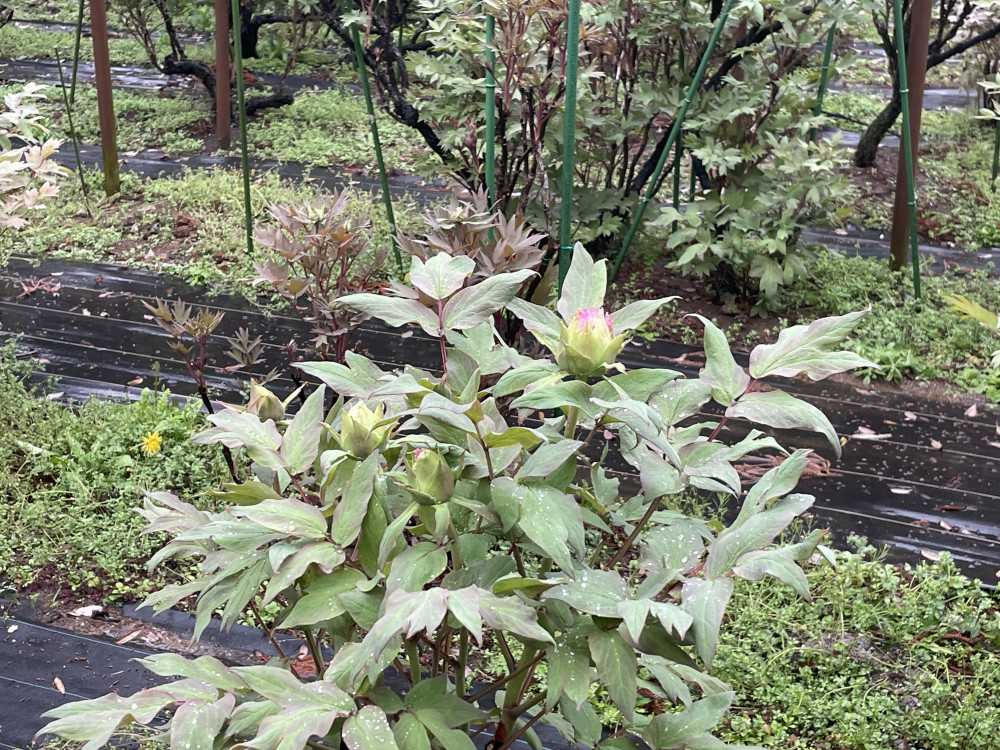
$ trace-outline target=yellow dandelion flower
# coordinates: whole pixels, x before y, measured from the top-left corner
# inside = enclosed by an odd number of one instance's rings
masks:
[[[142,439],[141,450],[147,455],[155,453],[160,451],[162,447],[163,437],[157,432],[152,432],[146,434]]]

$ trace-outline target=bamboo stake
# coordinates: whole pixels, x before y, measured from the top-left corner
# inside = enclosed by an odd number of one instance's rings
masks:
[[[397,233],[387,175],[381,147],[376,117],[359,34],[357,26],[353,24],[351,31],[356,63],[366,104],[380,178],[383,201],[385,205],[387,218],[390,228],[394,256],[398,270],[402,275],[403,269],[403,264],[396,238]]]
[[[734,4],[734,0],[726,0],[694,77],[686,93],[685,98],[676,116],[654,171],[649,180],[647,189],[641,198],[630,226],[612,268],[611,279],[615,278],[637,231],[647,205],[654,195],[659,178],[672,147],[680,134],[682,124],[693,98],[703,79],[709,60]]]
[[[894,26],[903,123],[901,148],[906,184],[905,207],[908,223],[902,217],[903,204],[898,175],[897,180],[897,195],[893,218],[893,231],[890,244],[891,267],[898,270],[905,265],[905,238],[908,229],[909,236],[915,298],[920,299],[921,289],[915,201],[914,165],[922,102],[931,9],[931,0],[918,0],[911,5],[911,51],[914,55],[913,65],[907,65],[905,31],[901,0],[893,0]],[[911,72],[915,73],[913,82],[917,85],[914,112],[910,112],[910,94]]]
[[[676,141],[674,170],[673,179],[673,193],[672,197],[674,210],[679,210],[680,200],[681,168],[681,162],[683,153],[682,134],[679,134]],[[683,46],[683,40],[681,40],[681,46],[679,49],[679,68],[682,72],[686,68]],[[671,232],[676,231],[677,227],[677,220],[672,223]]]
[[[239,11],[239,0],[231,0],[232,28],[237,101],[241,147],[241,163],[243,187],[247,253],[250,258],[254,257],[253,240],[253,229],[249,163],[248,155],[247,132],[241,34],[241,25]]]
[[[569,0],[567,27],[567,43],[565,55],[565,88],[562,176],[558,288],[560,294],[570,266],[572,247],[572,203],[575,143],[577,88],[579,46],[580,0]]]

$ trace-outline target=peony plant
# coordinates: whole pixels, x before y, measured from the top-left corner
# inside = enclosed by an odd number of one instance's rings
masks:
[[[538,725],[548,725],[579,746],[620,750],[723,747],[710,733],[733,702],[734,693],[709,672],[735,578],[775,577],[808,596],[802,565],[823,549],[821,530],[786,545],[774,542],[814,499],[794,492],[809,451],[784,452],[777,441],[756,429],[723,430],[732,420],[818,431],[839,451],[836,432],[819,410],[779,390],[758,388],[762,378],[803,373],[814,379],[870,363],[839,347],[863,312],[797,326],[752,352],[748,371],[736,364],[721,331],[704,319],[707,365],[694,380],[666,369],[625,367],[618,357],[627,335],[664,302],[646,301],[605,313],[606,268],[578,246],[556,312],[515,299],[528,269],[469,284],[474,268],[468,258],[439,255],[413,263],[409,286],[396,285],[393,296],[352,295],[341,302],[396,326],[415,322],[429,337],[409,336],[412,346],[441,354],[440,367],[387,370],[350,351],[343,362],[301,363],[302,371],[320,382],[292,417],[275,397],[269,409],[220,411],[195,442],[226,445],[251,466],[250,478],[217,491],[226,508],[208,513],[169,493],[151,493],[142,512],[149,526],[172,537],[149,566],[178,557],[198,562],[199,577],[154,593],[144,604],[159,610],[196,599],[196,638],[216,613],[228,628],[245,609],[278,603],[281,628],[301,632],[315,661],[317,679],[301,680],[281,658],[258,666],[228,667],[213,658],[158,654],[142,660],[154,673],[174,680],[128,697],[112,695],[57,707],[44,731],[100,748],[123,724],[148,722],[173,707],[162,738],[173,748],[472,750],[472,734],[486,735],[493,750],[504,750],[520,739],[539,748]],[[729,493],[740,505],[732,524],[721,530],[671,509],[664,500],[692,489]],[[503,308],[517,316],[554,358],[528,357],[504,343],[493,326],[493,314]],[[764,450],[784,460],[746,489],[733,462]],[[615,731],[603,729],[589,698],[596,684],[623,717]],[[478,675],[475,665],[500,660],[502,674]],[[650,713],[642,695],[675,709]],[[724,410],[720,418],[703,411],[711,400]]]

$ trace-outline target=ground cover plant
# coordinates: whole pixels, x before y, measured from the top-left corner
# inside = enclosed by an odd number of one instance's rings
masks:
[[[93,401],[71,405],[60,404],[27,384],[32,365],[16,359],[17,344],[8,340],[0,349],[0,423],[7,425],[8,437],[0,445],[0,523],[7,531],[0,542],[0,570],[7,581],[28,591],[43,589],[72,597],[92,596],[131,599],[146,595],[156,587],[178,575],[166,568],[150,578],[143,567],[160,543],[155,537],[140,536],[141,521],[135,514],[145,490],[155,487],[211,487],[226,475],[219,453],[190,443],[190,436],[206,424],[196,405],[177,406],[166,393],[143,391],[138,402],[118,404]]]
[[[393,325],[415,323],[440,344],[441,368],[437,373],[406,367],[402,373],[384,372],[362,356],[299,365],[322,382],[289,420],[274,397],[208,417],[214,426],[194,439],[197,444],[222,444],[253,462],[243,482],[225,486],[222,512],[205,513],[166,491],[149,494],[143,513],[151,526],[174,537],[149,563],[178,559],[200,562],[199,578],[155,592],[146,603],[162,609],[197,596],[197,634],[220,607],[223,626],[231,625],[256,596],[281,605],[280,626],[304,631],[321,680],[304,684],[280,664],[229,669],[216,660],[157,655],[143,661],[158,674],[186,678],[127,698],[112,696],[54,709],[48,731],[99,747],[123,724],[148,721],[167,705],[180,704],[170,721],[171,742],[299,748],[318,735],[323,746],[356,748],[473,746],[467,728],[475,725],[503,749],[542,721],[585,746],[634,747],[628,736],[639,736],[654,749],[719,745],[708,734],[730,707],[735,693],[698,669],[711,666],[735,578],[775,577],[806,596],[806,579],[799,565],[816,553],[823,532],[813,531],[792,545],[770,545],[813,500],[792,492],[809,453],[797,450],[748,490],[735,521],[723,529],[660,507],[660,499],[696,488],[743,496],[733,462],[753,451],[781,449],[756,429],[733,442],[718,440],[725,421],[739,419],[821,432],[839,452],[838,436],[820,411],[783,392],[756,388],[761,378],[805,372],[815,380],[867,362],[837,347],[864,314],[854,313],[787,330],[776,343],[753,351],[749,373],[735,364],[722,332],[705,320],[707,365],[697,381],[667,370],[625,371],[614,363],[626,335],[665,301],[648,299],[605,314],[606,267],[577,247],[556,313],[514,297],[533,272],[526,269],[475,280],[473,259],[443,254],[412,260],[408,285],[394,283],[392,295],[354,294],[340,300]],[[504,307],[520,318],[553,359],[523,356],[503,343],[490,321]],[[465,667],[487,642],[504,654],[505,675],[484,689],[469,687]],[[607,739],[587,699],[596,680],[623,716],[622,729]],[[653,677],[643,686],[679,709],[649,717],[636,712],[640,666]],[[614,451],[641,476],[632,486],[609,474],[607,431],[616,436]],[[710,399],[727,409],[722,421],[684,423]],[[400,697],[381,684],[390,667],[407,677],[411,687]],[[536,668],[546,664],[546,686],[535,684]],[[323,659],[321,641],[335,649],[329,667]],[[330,410],[325,386],[339,396]]]

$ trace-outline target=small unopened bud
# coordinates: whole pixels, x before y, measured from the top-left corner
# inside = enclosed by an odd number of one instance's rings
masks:
[[[454,473],[443,457],[436,450],[418,449],[413,452],[412,459],[407,460],[407,472],[410,489],[416,500],[425,505],[445,503],[453,496],[455,485]]]
[[[273,420],[277,422],[283,419],[285,412],[284,403],[269,390],[255,381],[251,381],[249,399],[246,409],[247,412],[254,414],[261,420]]]
[[[575,313],[569,324],[562,326],[559,343],[555,353],[557,365],[580,380],[603,374],[614,361],[624,345],[625,335],[615,336],[610,316],[599,308],[582,308]]]
[[[340,439],[341,447],[356,458],[361,459],[367,458],[371,453],[384,446],[391,430],[391,425],[378,426],[383,419],[384,409],[380,403],[373,412],[364,402],[359,402],[342,414]]]

